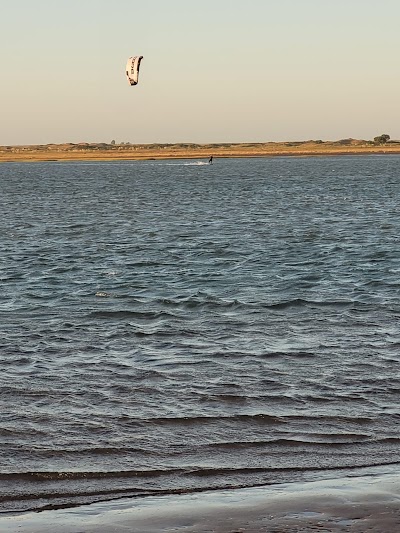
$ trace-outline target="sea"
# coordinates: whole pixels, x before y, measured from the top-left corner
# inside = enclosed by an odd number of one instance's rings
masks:
[[[61,508],[117,499],[226,490],[356,475],[378,469],[388,472],[400,467],[400,155],[351,155],[326,157],[214,158],[213,165],[204,160],[157,160],[110,162],[63,162],[1,163],[0,174],[0,509],[3,513]]]

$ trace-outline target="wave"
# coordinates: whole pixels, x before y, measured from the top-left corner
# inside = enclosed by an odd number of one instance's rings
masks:
[[[0,473],[0,480],[7,481],[11,480],[38,481],[54,481],[77,480],[104,479],[113,478],[158,477],[165,475],[177,474],[185,473],[186,470],[182,468],[173,469],[135,470],[107,471],[42,471],[22,472]]]
[[[336,435],[334,434],[328,437],[326,441],[318,440],[305,440],[301,438],[277,438],[269,440],[251,441],[220,442],[204,445],[207,447],[216,448],[231,449],[238,448],[242,449],[247,448],[264,448],[280,446],[285,447],[308,448],[306,447],[314,448],[318,447],[331,449],[332,448],[345,447],[347,448],[352,445],[364,444],[368,441],[374,444],[383,444],[388,443],[395,444],[400,443],[400,439],[382,439],[374,440],[368,435]]]
[[[14,481],[42,482],[47,481],[95,480],[133,478],[159,478],[163,476],[179,475],[205,477],[216,477],[231,474],[272,473],[270,472],[320,472],[334,470],[353,470],[357,469],[400,464],[400,460],[390,460],[386,461],[372,461],[366,465],[337,465],[315,466],[306,465],[266,467],[259,466],[249,467],[198,467],[190,466],[183,468],[169,468],[171,469],[104,471],[82,471],[78,472],[62,471],[43,471],[21,472],[0,473],[0,480],[5,482]],[[139,490],[136,486],[134,490]]]
[[[327,301],[319,301],[307,300],[299,298],[293,298],[295,299],[275,303],[265,306],[272,309],[285,309],[293,307],[306,307],[304,306],[319,308],[331,307],[338,308],[348,308],[354,304],[354,300],[348,301],[337,300]]]
[[[179,166],[177,167],[184,166],[209,166],[209,163],[204,161],[191,161],[189,162],[171,162],[153,163],[153,165],[160,166]]]
[[[89,314],[89,318],[117,319],[124,319],[153,320],[167,319],[186,318],[181,316],[171,313],[164,311],[143,311],[121,310],[101,310],[97,311],[93,311]]]
[[[173,417],[161,417],[149,419],[139,419],[143,421],[146,420],[149,422],[164,425],[194,425],[211,424],[215,423],[219,424],[225,421],[234,422],[254,422],[260,424],[264,424],[268,425],[273,424],[280,424],[285,422],[282,417],[265,414],[259,413],[261,414],[243,414],[228,416],[195,416]]]

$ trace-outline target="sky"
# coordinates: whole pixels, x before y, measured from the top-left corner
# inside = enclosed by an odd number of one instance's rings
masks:
[[[383,133],[400,140],[400,71],[398,58],[400,47],[400,0],[216,0],[0,0],[0,42],[2,74],[0,78],[0,145],[97,142],[163,143],[260,142],[302,140],[370,139]],[[125,74],[126,59],[133,55],[143,55],[138,86],[130,87]]]

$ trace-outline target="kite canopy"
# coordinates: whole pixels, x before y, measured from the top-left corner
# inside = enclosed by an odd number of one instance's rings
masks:
[[[144,56],[133,56],[128,59],[126,69],[126,73],[128,81],[131,86],[136,85],[138,84],[138,80],[140,64],[143,57]]]

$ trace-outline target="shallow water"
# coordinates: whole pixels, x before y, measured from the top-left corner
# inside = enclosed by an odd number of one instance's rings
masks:
[[[0,169],[0,503],[2,511],[55,507],[123,497],[235,488],[311,479],[355,472],[360,467],[400,463],[399,405],[400,229],[400,156],[351,156],[314,158],[219,159],[212,166],[190,161],[1,164]]]

